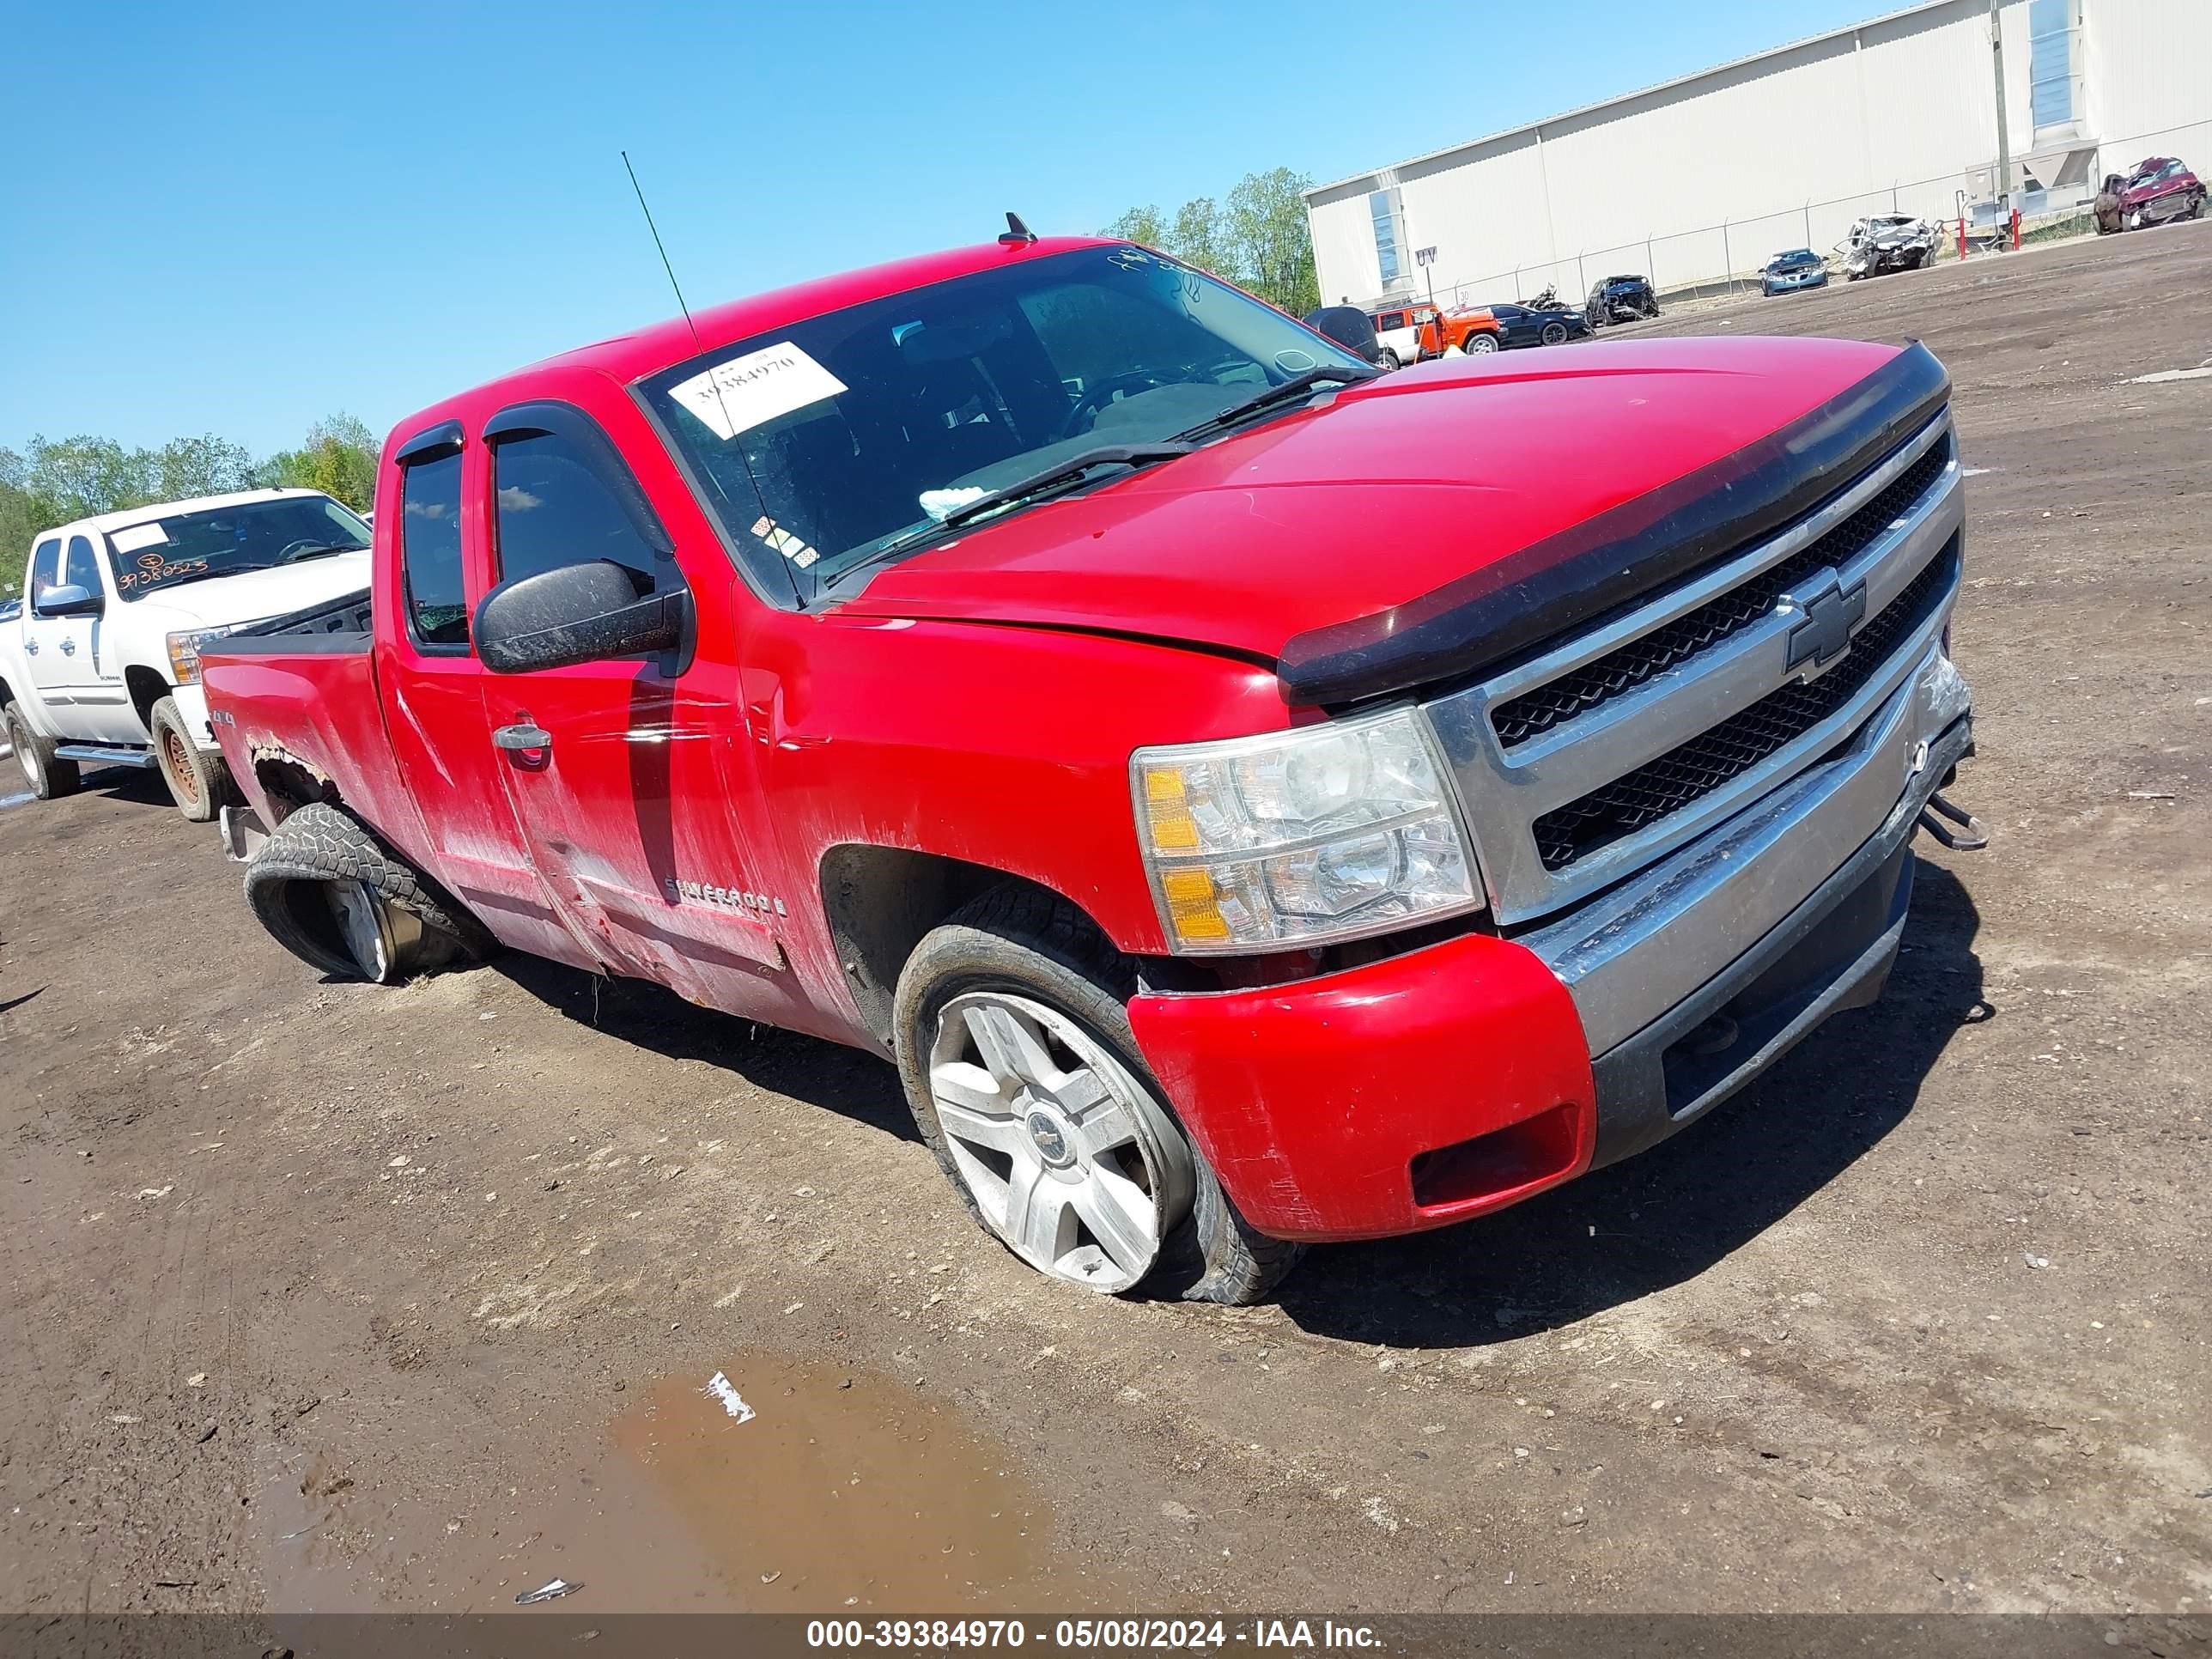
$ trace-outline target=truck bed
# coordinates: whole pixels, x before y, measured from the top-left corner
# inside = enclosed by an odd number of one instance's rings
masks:
[[[240,656],[282,654],[338,655],[367,653],[370,647],[372,621],[370,591],[365,589],[223,635],[218,648],[222,654]]]
[[[275,825],[292,806],[313,799],[339,805],[364,817],[419,863],[428,859],[420,815],[399,775],[384,724],[369,631],[369,596],[365,590],[210,641],[203,653],[203,679],[216,735],[233,775],[265,825]]]

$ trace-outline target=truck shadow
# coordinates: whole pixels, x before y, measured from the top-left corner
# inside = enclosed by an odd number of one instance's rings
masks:
[[[1964,887],[1947,869],[1921,862],[1903,951],[1881,1002],[1831,1020],[1753,1085],[1661,1146],[1488,1218],[1411,1237],[1316,1249],[1279,1292],[1280,1304],[1303,1330],[1345,1340],[1417,1348],[1480,1346],[1565,1325],[1697,1276],[1786,1215],[1869,1152],[1911,1111],[1924,1079],[1959,1027],[1994,1018],[1972,945],[1980,919]]]
[[[549,960],[510,951],[490,963],[492,969],[568,1018],[665,1057],[708,1064],[764,1090],[832,1111],[905,1139],[920,1139],[894,1067],[860,1050],[693,1006],[659,985],[639,980],[601,978]]]

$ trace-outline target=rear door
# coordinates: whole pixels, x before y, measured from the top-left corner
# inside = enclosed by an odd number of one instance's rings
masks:
[[[738,746],[743,725],[726,684],[711,674],[726,644],[710,641],[707,649],[484,678],[483,742],[497,746],[506,788],[538,868],[557,902],[613,972],[657,980],[694,1001],[740,1014],[769,1009],[779,996],[778,899],[759,891],[756,860],[739,833],[737,799],[750,775]],[[490,471],[485,485],[494,580],[505,583],[571,564],[607,560],[625,569],[641,596],[690,586],[663,521],[600,425],[576,404],[545,401],[511,407],[486,423]]]
[[[386,726],[398,765],[421,815],[429,846],[410,851],[439,875],[498,938],[514,948],[586,968],[597,967],[597,957],[571,931],[538,877],[505,794],[501,757],[487,740],[483,724],[483,670],[469,638],[470,599],[483,591],[483,519],[476,510],[487,461],[481,444],[468,444],[459,422],[445,422],[418,434],[400,449],[399,521],[392,529],[398,556],[378,566],[377,606],[398,625],[378,630],[378,681],[385,691]]]

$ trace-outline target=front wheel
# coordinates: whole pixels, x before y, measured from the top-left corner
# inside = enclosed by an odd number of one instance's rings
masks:
[[[16,704],[10,701],[4,708],[4,727],[9,744],[32,794],[40,800],[48,800],[75,793],[81,784],[78,763],[54,757],[54,741],[37,735]]]
[[[1540,335],[1541,343],[1547,346],[1555,346],[1565,343],[1569,336],[1569,331],[1565,324],[1555,321],[1546,324],[1543,327]]]
[[[1050,895],[1010,885],[976,900],[923,939],[901,974],[895,1006],[896,1043],[901,1077],[919,1131],[972,1215],[1021,1260],[1046,1275],[1102,1292],[1127,1293],[1143,1286],[1200,1300],[1243,1306],[1261,1299],[1299,1258],[1300,1246],[1259,1236],[1246,1225],[1164,1101],[1130,1032],[1126,1004],[1136,988],[1135,970],[1074,907]]]
[[[1492,354],[1499,349],[1498,338],[1494,335],[1485,332],[1470,333],[1466,342],[1465,349],[1471,354]]]
[[[480,924],[432,881],[391,852],[360,823],[331,805],[318,803],[297,807],[278,824],[246,866],[244,889],[257,917],[276,941],[308,964],[337,978],[389,983],[492,954],[496,946]]]
[[[163,696],[154,704],[149,717],[149,729],[161,770],[179,810],[189,822],[211,821],[222,805],[236,799],[226,763],[219,753],[210,754],[199,748],[173,696]]]

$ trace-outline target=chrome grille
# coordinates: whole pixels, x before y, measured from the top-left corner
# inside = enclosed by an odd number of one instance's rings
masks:
[[[1493,708],[1492,720],[1502,744],[1510,749],[1687,660],[1729,635],[1772,613],[1783,594],[1828,566],[1840,566],[1860,552],[1939,480],[1951,458],[1948,435],[1933,445],[1870,501],[1807,547],[1705,605],[1581,668],[1576,669]]]
[[[1848,653],[1831,672],[1809,683],[1787,685],[1647,764],[1534,821],[1532,830],[1546,869],[1557,870],[1606,844],[1664,817],[1747,771],[1844,707],[1885,665],[1894,647],[1948,597],[1958,574],[1955,547],[1923,568],[1889,605],[1853,638]]]
[[[1956,595],[1964,503],[1947,411],[1820,507],[1700,574],[1478,683],[1428,702],[1423,707],[1451,769],[1496,918],[1509,927],[1562,911],[1674,851],[1805,770],[1859,729],[1925,662]],[[1864,605],[1843,655],[1814,642],[1838,622],[1837,594],[1854,605],[1863,588]]]

